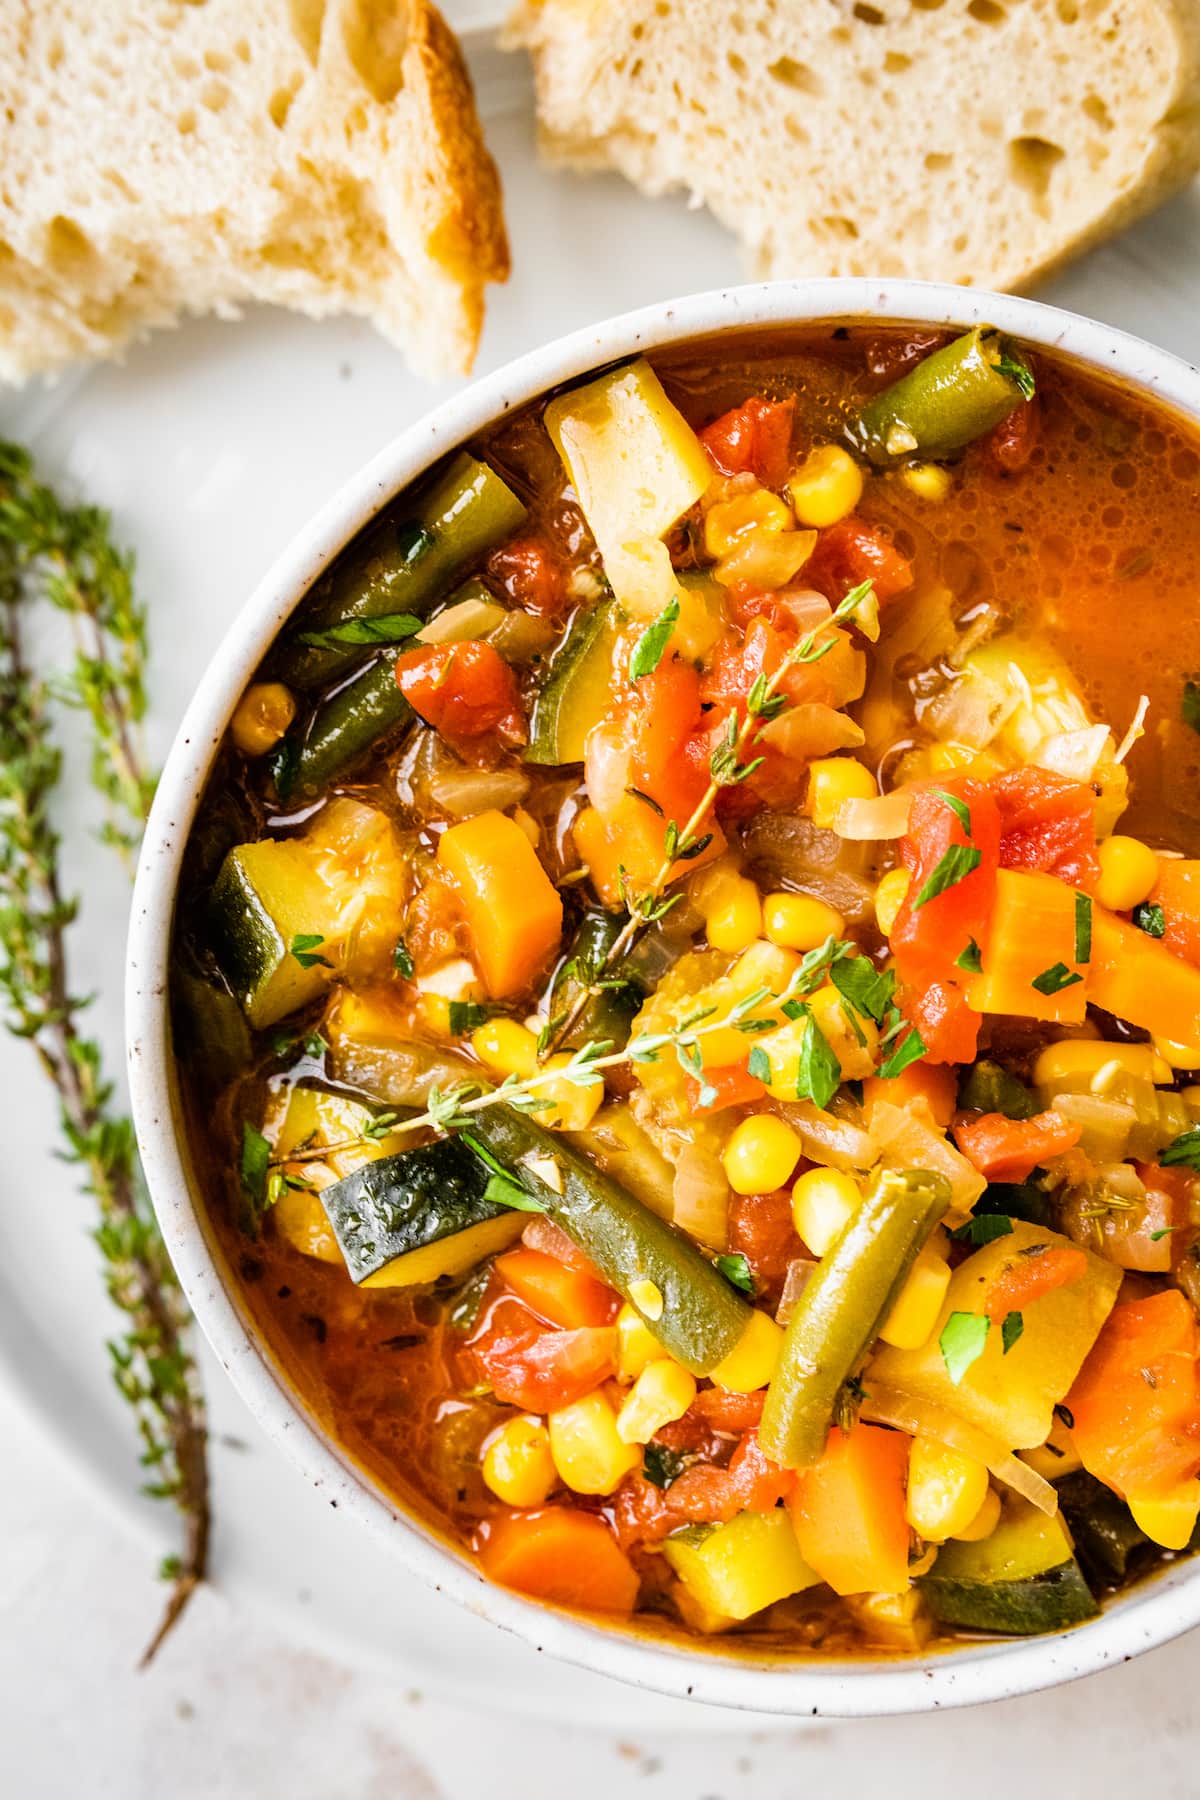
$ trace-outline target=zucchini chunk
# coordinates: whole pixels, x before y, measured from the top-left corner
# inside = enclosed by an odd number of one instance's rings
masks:
[[[1099,1609],[1074,1556],[1067,1531],[1060,1517],[1049,1518],[1024,1500],[1012,1501],[992,1536],[977,1542],[951,1541],[942,1548],[932,1569],[917,1582],[939,1622],[965,1629],[1020,1635],[1029,1635],[1064,1629],[1096,1616]]]
[[[370,1162],[321,1192],[320,1198],[354,1283],[375,1286],[414,1286],[465,1272],[485,1257],[513,1242],[523,1228],[523,1215],[483,1198],[492,1173],[460,1138],[449,1138]]]
[[[818,1575],[804,1562],[788,1513],[781,1508],[768,1512],[744,1511],[722,1526],[690,1526],[664,1540],[663,1553],[687,1594],[681,1610],[708,1631],[740,1621],[818,1582]]]
[[[533,705],[526,761],[544,766],[583,762],[588,731],[607,714],[613,695],[614,655],[620,635],[622,613],[615,601],[600,601],[585,611],[577,612],[552,658]]]
[[[298,840],[262,840],[238,846],[228,853],[213,890],[209,913],[211,949],[253,1029],[262,1029],[317,999],[332,978],[330,893]],[[290,952],[294,939],[310,934],[324,940],[306,966]]]
[[[1077,1557],[1091,1579],[1102,1585],[1117,1585],[1127,1580],[1138,1564],[1153,1553],[1150,1541],[1137,1524],[1125,1503],[1099,1480],[1080,1468],[1055,1484],[1061,1510],[1073,1536]]]

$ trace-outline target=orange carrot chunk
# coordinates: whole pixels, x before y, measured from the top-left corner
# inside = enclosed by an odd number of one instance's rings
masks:
[[[859,1422],[847,1433],[833,1426],[820,1461],[802,1472],[788,1505],[803,1559],[839,1596],[867,1592],[899,1593],[907,1590],[910,1535],[905,1516],[905,1489],[910,1441],[902,1434]]]
[[[508,1513],[488,1521],[475,1544],[481,1565],[491,1580],[530,1596],[559,1605],[592,1612],[629,1613],[636,1603],[640,1578],[602,1518],[568,1507],[554,1507],[527,1513]]]
[[[1180,1291],[1171,1289],[1113,1308],[1067,1399],[1073,1422],[1073,1442],[1087,1470],[1119,1494],[1138,1496],[1164,1490],[1200,1471],[1200,1382],[1196,1373],[1200,1339],[1192,1306]]]
[[[618,1296],[601,1282],[539,1249],[522,1246],[496,1258],[495,1269],[510,1290],[548,1322],[570,1329],[604,1326],[611,1322],[619,1306]]]
[[[958,1146],[979,1172],[992,1182],[1019,1183],[1025,1181],[1035,1168],[1073,1148],[1082,1134],[1079,1125],[1050,1110],[1024,1120],[1011,1119],[997,1112],[961,1121],[953,1131]]]
[[[1011,1312],[1019,1311],[1051,1292],[1080,1280],[1089,1272],[1086,1253],[1078,1249],[1050,1246],[1036,1255],[1021,1253],[1003,1266],[988,1290],[982,1309],[990,1319],[1002,1319]]]

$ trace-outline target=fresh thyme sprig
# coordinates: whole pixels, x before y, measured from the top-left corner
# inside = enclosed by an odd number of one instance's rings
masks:
[[[183,1550],[162,1565],[172,1589],[161,1621],[142,1660],[149,1661],[205,1574],[209,1532],[206,1432],[198,1376],[185,1340],[188,1314],[144,1193],[131,1121],[115,1107],[99,1044],[80,1027],[87,1000],[71,991],[66,931],[78,915],[78,901],[63,894],[58,837],[49,815],[63,766],[51,716],[56,703],[80,710],[90,723],[93,780],[107,810],[101,835],[128,861],[137,849],[154,784],[145,766],[139,734],[145,707],[145,618],[133,595],[130,561],[112,546],[105,515],[91,508],[65,508],[51,489],[37,481],[28,455],[16,445],[0,444],[0,1010],[12,1035],[26,1039],[56,1091],[67,1159],[79,1165],[83,1188],[97,1203],[95,1238],[104,1261],[107,1292],[126,1318],[121,1335],[108,1345],[117,1386],[135,1412],[148,1494],[173,1500],[184,1521]],[[75,638],[75,655],[66,673],[40,677],[27,662],[25,622],[36,601],[48,601],[69,617]]]
[[[788,700],[778,689],[787,673],[798,665],[815,663],[833,650],[838,639],[828,632],[875,598],[872,580],[850,589],[825,623],[804,635],[785,656],[770,678],[760,673],[748,691],[744,716],[738,725],[736,713],[730,715],[725,736],[710,755],[710,782],[683,829],[669,820],[664,833],[664,858],[650,887],[636,897],[629,892],[623,869],[620,875],[620,892],[629,917],[603,959],[600,975],[606,974],[629,952],[643,928],[665,916],[681,896],[663,896],[677,863],[700,856],[712,838],[701,831],[722,787],[743,783],[761,764],[763,758],[745,758],[762,728],[787,710]],[[585,988],[558,1021],[539,1052],[546,1055],[573,1029],[589,1001],[590,991]]]

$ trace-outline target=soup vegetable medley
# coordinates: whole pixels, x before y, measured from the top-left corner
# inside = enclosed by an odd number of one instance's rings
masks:
[[[305,1404],[349,1456],[503,1585],[557,1604],[675,1636],[723,1634],[762,1652],[915,1651],[964,1634],[1051,1632],[1093,1617],[1104,1595],[1193,1541],[1200,1504],[1200,859],[1199,645],[1184,601],[1200,572],[1200,457],[1188,429],[1144,400],[982,328],[960,336],[863,323],[719,340],[621,364],[507,418],[393,502],[315,585],[238,704],[189,847],[176,933],[175,1026],[197,1175],[251,1313]]]

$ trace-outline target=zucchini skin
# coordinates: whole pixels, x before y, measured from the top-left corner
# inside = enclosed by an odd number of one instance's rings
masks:
[[[411,517],[400,525],[386,520],[342,557],[321,586],[322,597],[311,614],[307,607],[297,625],[308,631],[322,631],[349,621],[402,612],[425,615],[459,566],[491,549],[526,518],[525,506],[493,469],[464,451],[455,455],[418,502]],[[271,673],[293,687],[312,692],[329,682],[354,661],[355,646],[319,648],[302,644],[295,629],[271,659]]]
[[[694,1374],[707,1375],[736,1348],[754,1310],[692,1243],[563,1140],[508,1106],[498,1103],[473,1115],[468,1131],[527,1189],[600,1270],[607,1282],[636,1309],[658,1341]],[[662,1296],[662,1314],[652,1318],[639,1302],[640,1283],[652,1283]],[[561,1194],[530,1167],[530,1160],[549,1159],[557,1166],[562,1185]]]
[[[509,1213],[509,1209],[483,1199],[491,1172],[460,1138],[452,1137],[370,1162],[319,1194],[352,1280],[358,1285],[396,1259]]]
[[[918,1585],[939,1623],[966,1629],[1016,1635],[1035,1635],[1064,1629],[1095,1617],[1100,1610],[1075,1559],[1071,1559],[1039,1574],[1015,1581],[990,1583],[937,1577],[936,1569],[919,1580]]]
[[[584,612],[577,613],[551,659],[534,701],[530,723],[530,741],[524,759],[537,765],[553,766],[583,761],[586,732],[595,721],[577,704],[576,689],[581,686],[593,658],[603,658],[608,673],[620,615],[616,601],[603,599]]]
[[[1081,1469],[1065,1477],[1055,1484],[1061,1511],[1071,1530],[1077,1556],[1083,1567],[1103,1585],[1118,1585],[1128,1579],[1138,1563],[1147,1560],[1153,1552],[1150,1542],[1137,1525],[1125,1503],[1094,1477]]]

